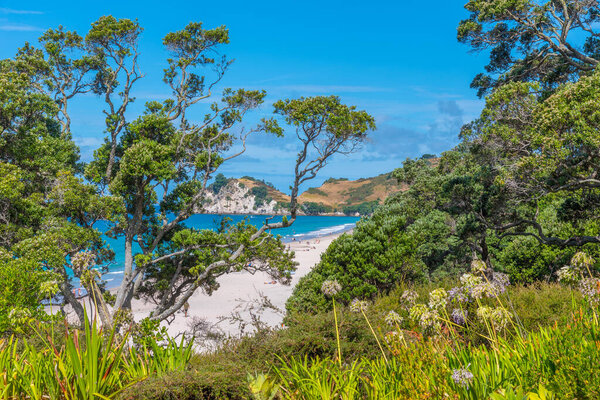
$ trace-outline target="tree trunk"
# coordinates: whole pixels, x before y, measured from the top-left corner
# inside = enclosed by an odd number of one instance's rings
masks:
[[[114,307],[115,311],[123,308],[128,305],[130,308],[131,294],[131,286],[130,282],[133,274],[133,237],[130,237],[130,235],[126,235],[125,242],[125,255],[124,272],[123,279],[119,288],[117,292],[117,295]]]
[[[72,286],[68,282],[64,281],[60,285],[62,294],[67,303],[71,306],[76,315],[79,320],[80,325],[83,326],[83,324],[88,322],[85,316],[84,308],[80,302],[75,297],[72,292]]]

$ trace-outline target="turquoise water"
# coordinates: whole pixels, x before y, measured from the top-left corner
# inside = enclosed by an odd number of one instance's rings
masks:
[[[360,218],[343,216],[342,217],[326,216],[298,216],[294,224],[290,227],[274,230],[271,233],[281,235],[283,241],[288,242],[295,240],[298,241],[339,233],[352,229]],[[215,229],[224,216],[232,219],[232,223],[236,223],[246,218],[248,222],[256,226],[262,226],[265,220],[265,216],[247,215],[229,215],[197,214],[191,216],[185,223],[186,226],[198,229]],[[121,237],[117,239],[105,238],[108,244],[115,252],[115,259],[108,265],[108,273],[103,277],[107,282],[108,287],[114,287],[119,285],[122,278],[124,261],[124,239]],[[98,224],[98,229],[104,229],[107,227],[103,224]],[[272,222],[281,221],[281,217],[275,217]],[[139,252],[139,247],[134,250]]]

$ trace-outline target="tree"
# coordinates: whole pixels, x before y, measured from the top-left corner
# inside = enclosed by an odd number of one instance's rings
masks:
[[[41,39],[43,50],[27,45],[14,59],[2,61],[2,105],[2,167],[7,171],[0,189],[23,182],[22,173],[31,181],[16,196],[9,189],[1,191],[0,200],[7,219],[5,242],[15,259],[34,262],[43,270],[52,272],[65,299],[84,322],[83,309],[73,296],[70,269],[94,297],[100,317],[106,325],[121,324],[127,317],[133,297],[142,297],[156,303],[151,318],[159,321],[170,317],[198,290],[215,291],[221,275],[244,269],[267,271],[276,279],[286,283],[294,266],[292,256],[278,238],[271,236],[271,230],[291,225],[296,218],[298,186],[316,175],[336,153],[353,151],[375,125],[372,116],[344,105],[334,96],[278,101],[275,107],[276,118],[266,118],[254,127],[241,126],[244,117],[262,104],[266,95],[264,91],[223,89],[221,99],[209,104],[205,118],[192,122],[187,115],[191,107],[208,98],[230,64],[226,57],[213,58],[229,40],[227,28],[203,29],[201,23],[190,23],[183,30],[167,34],[163,42],[170,54],[163,80],[172,89],[172,97],[161,102],[147,102],[145,113],[129,121],[125,111],[132,100],[134,82],[142,78],[137,61],[140,27],[136,21],[118,20],[109,16],[96,21],[84,39],[62,29],[48,31]],[[191,229],[184,224],[190,215],[201,210],[212,179],[222,164],[242,154],[249,135],[267,133],[283,136],[282,122],[294,127],[301,145],[295,167],[289,217],[278,223],[268,220],[258,228],[244,222],[234,225],[225,220],[218,231]],[[85,169],[86,184],[78,174],[77,153],[70,137],[68,106],[78,95],[90,90],[101,96],[106,104],[107,138]],[[93,224],[101,219],[110,222],[109,236],[125,238],[125,276],[113,300],[107,296],[97,267],[113,256]],[[214,71],[210,79],[197,73],[204,66]],[[134,242],[142,251],[134,251]]]
[[[106,250],[100,234],[92,228],[93,221],[107,217],[112,198],[97,196],[95,188],[74,177],[78,170],[78,152],[68,133],[61,129],[60,107],[38,82],[40,78],[39,69],[33,67],[43,65],[43,60],[34,65],[26,65],[21,51],[15,60],[4,60],[0,62],[0,160],[0,251],[3,255],[1,262],[3,272],[13,278],[27,276],[28,280],[22,284],[34,290],[29,296],[11,296],[8,291],[3,292],[9,302],[20,297],[24,301],[14,302],[15,306],[27,306],[29,314],[37,316],[38,308],[30,299],[39,299],[34,287],[53,281],[59,286],[66,300],[82,319],[84,314],[81,306],[72,295],[72,287],[66,269],[66,259],[87,248],[97,249],[100,259],[110,258],[110,251]],[[24,275],[12,272],[20,268],[28,272]],[[12,286],[7,283],[7,291]]]
[[[506,207],[512,211],[493,228],[505,235],[524,235],[533,237],[542,243],[561,247],[570,246],[578,247],[590,243],[600,243],[600,235],[593,221],[597,217],[600,182],[597,176],[599,155],[598,144],[597,97],[600,92],[600,75],[596,72],[573,83],[566,84],[547,99],[542,95],[539,86],[535,84],[514,83],[497,90],[488,100],[481,117],[469,130],[469,135],[481,153],[493,159],[495,168],[498,172],[498,183],[509,191],[511,200]],[[541,204],[556,203],[558,220],[570,223],[573,228],[557,236],[549,235],[547,229],[538,220]]]
[[[461,21],[458,27],[458,40],[469,45],[474,51],[490,50],[490,63],[485,67],[486,73],[477,74],[470,86],[477,89],[479,96],[489,93],[493,89],[509,82],[523,82],[538,81],[546,92],[552,91],[559,85],[565,82],[574,80],[593,71],[600,60],[600,33],[595,26],[600,19],[600,9],[597,0],[552,0],[548,1],[528,0],[471,0],[464,6],[470,13],[469,18]]]
[[[222,187],[226,186],[229,181],[222,173],[218,173],[220,174],[217,174],[214,181],[211,185],[212,190],[215,194],[219,193]]]

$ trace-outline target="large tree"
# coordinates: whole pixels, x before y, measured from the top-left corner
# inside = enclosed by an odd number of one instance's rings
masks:
[[[478,155],[489,162],[497,172],[496,182],[509,193],[503,220],[499,220],[493,228],[505,235],[524,235],[533,237],[542,243],[562,247],[570,246],[579,247],[589,243],[600,243],[600,232],[597,228],[598,205],[600,182],[598,175],[600,155],[600,143],[598,119],[598,97],[600,93],[600,74],[596,73],[582,78],[577,82],[564,85],[548,98],[544,96],[538,84],[522,83],[512,83],[497,90],[488,99],[482,115],[465,133],[475,146]],[[558,234],[551,232],[539,222],[541,208],[551,202],[556,203],[558,220],[569,223],[571,228]]]
[[[517,82],[539,81],[546,92],[553,90],[562,83],[575,80],[579,77],[593,71],[600,60],[600,32],[597,27],[600,17],[600,8],[597,0],[471,0],[464,6],[470,13],[469,18],[460,22],[458,29],[458,39],[476,51],[489,50],[490,58],[489,63],[485,68],[486,72],[478,74],[470,86],[477,89],[480,97],[506,82]]]
[[[143,77],[138,66],[138,41],[141,28],[137,22],[108,16],[99,19],[84,38],[61,28],[49,31],[42,36],[40,50],[27,44],[12,62],[30,79],[30,90],[46,102],[52,113],[46,119],[55,123],[57,138],[71,144],[69,104],[80,94],[92,91],[105,102],[106,136],[104,144],[95,152],[93,161],[85,167],[85,182],[77,174],[79,170],[75,157],[70,168],[53,170],[50,182],[40,184],[45,192],[40,206],[49,212],[40,224],[42,228],[12,246],[19,258],[27,254],[41,262],[45,269],[55,272],[65,298],[83,321],[83,310],[71,293],[70,269],[94,297],[100,317],[106,325],[118,324],[128,316],[133,298],[142,297],[156,304],[150,318],[160,321],[169,318],[198,290],[215,291],[221,275],[240,270],[265,271],[283,282],[290,279],[289,271],[294,268],[293,256],[270,231],[293,224],[296,218],[299,187],[318,173],[335,154],[353,152],[374,126],[374,119],[367,113],[345,105],[335,96],[280,100],[275,103],[273,118],[264,118],[253,126],[243,123],[246,116],[263,104],[266,93],[259,90],[223,89],[219,99],[208,102],[231,62],[222,53],[222,47],[230,41],[227,28],[204,29],[200,23],[191,23],[181,30],[167,34],[162,42],[170,54],[162,80],[171,88],[171,96],[163,101],[147,103],[143,114],[128,121],[128,107],[134,99],[134,84]],[[233,226],[225,220],[217,231],[193,229],[184,223],[194,213],[201,212],[212,181],[222,164],[244,153],[249,136],[259,134],[283,136],[292,128],[299,146],[296,162],[292,171],[290,213],[280,223],[268,218],[260,228],[243,222]],[[125,257],[123,281],[112,299],[103,288],[103,279],[95,268],[111,257],[94,225],[101,219],[109,222],[108,236],[123,238]],[[198,120],[191,118],[203,108],[204,116]]]

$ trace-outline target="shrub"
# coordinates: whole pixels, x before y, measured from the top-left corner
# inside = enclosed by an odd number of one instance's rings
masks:
[[[316,215],[320,214],[329,213],[333,211],[333,208],[324,204],[320,203],[310,202],[306,202],[301,204],[301,208],[303,212],[309,215]]]
[[[126,389],[118,398],[122,400],[218,400],[224,399],[239,400],[250,398],[250,393],[247,387],[246,376],[243,364],[218,362],[199,371],[178,371],[161,375],[155,375]]]

